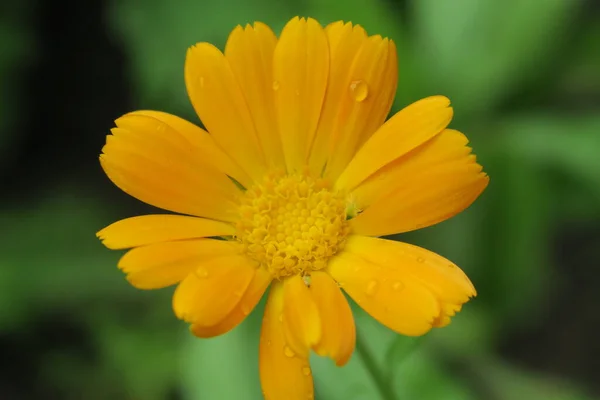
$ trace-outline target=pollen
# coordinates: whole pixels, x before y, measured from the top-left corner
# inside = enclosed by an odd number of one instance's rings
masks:
[[[277,279],[297,274],[305,276],[312,271],[323,269],[327,265],[327,261],[341,249],[349,232],[349,226],[346,219],[346,200],[343,194],[332,190],[325,180],[313,178],[305,174],[286,175],[274,172],[267,175],[262,182],[248,189],[243,196],[239,211],[236,238],[242,244],[246,254],[268,270]]]

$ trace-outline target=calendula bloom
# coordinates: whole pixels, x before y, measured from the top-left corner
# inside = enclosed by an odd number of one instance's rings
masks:
[[[397,57],[394,42],[378,35],[368,36],[362,27],[339,21],[323,28],[313,19],[293,18],[278,37],[262,22],[233,29],[224,52],[205,42],[189,48],[185,64],[185,83],[192,103],[207,131],[176,116],[156,111],[135,111],[118,119],[99,159],[108,177],[122,190],[148,204],[180,214],[145,215],[118,221],[97,233],[109,249],[130,249],[118,263],[132,285],[141,289],[156,289],[178,284],[173,297],[173,309],[178,318],[190,323],[193,334],[206,339],[230,331],[250,313],[270,286],[263,320],[259,350],[259,371],[266,399],[312,399],[313,385],[308,358],[310,350],[333,359],[340,367],[348,361],[355,346],[355,328],[352,314],[342,290],[378,321],[402,335],[420,335],[449,323],[451,318],[476,292],[468,278],[455,264],[427,250],[409,244],[377,238],[430,226],[461,212],[474,201],[489,183],[462,133],[448,128],[453,112],[448,99],[442,96],[427,97],[401,110],[385,122],[393,101],[397,82]]]

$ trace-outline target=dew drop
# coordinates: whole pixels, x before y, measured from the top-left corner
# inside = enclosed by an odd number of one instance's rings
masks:
[[[203,76],[200,76],[199,79],[199,83],[200,87],[202,87],[203,89],[205,82],[205,80]]]
[[[366,294],[370,296],[374,295],[377,289],[378,284],[377,281],[374,280],[370,282],[369,283],[366,290]]]
[[[242,313],[247,316],[248,315],[250,314],[250,307],[246,304],[241,304],[240,308],[241,308]]]
[[[404,284],[402,282],[398,281],[392,285],[392,289],[395,291],[399,291],[403,289],[404,288]]]
[[[200,268],[196,270],[196,276],[199,278],[203,279],[208,277],[208,272],[207,270],[203,268]]]
[[[356,102],[360,102],[364,101],[367,97],[369,93],[369,89],[367,83],[362,80],[356,80],[351,82],[350,87],[350,91],[352,96]]]
[[[271,346],[272,344],[271,340],[268,340],[267,343],[268,346]]]
[[[425,259],[421,257],[418,257],[416,261],[420,263],[424,263],[425,261]]]
[[[304,367],[302,368],[302,372],[305,376],[309,376],[311,373],[311,371],[309,367]]]
[[[283,313],[281,313],[278,318],[279,323],[280,322],[283,322]]]
[[[274,91],[275,91],[279,90],[280,86],[280,85],[279,81],[273,81],[272,87]]]
[[[289,358],[291,358],[295,356],[295,354],[291,348],[287,346],[285,346],[284,349],[284,355]]]

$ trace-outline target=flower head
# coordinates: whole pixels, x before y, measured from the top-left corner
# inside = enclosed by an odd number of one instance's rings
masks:
[[[270,285],[260,341],[260,375],[266,399],[305,399],[313,396],[309,351],[331,357],[339,366],[346,363],[354,350],[355,330],[352,314],[342,290],[376,319],[398,333],[421,336],[433,327],[445,326],[476,291],[459,267],[437,254],[409,244],[376,238],[430,226],[449,218],[467,208],[487,186],[488,178],[478,165],[463,133],[447,128],[453,115],[448,98],[433,96],[409,105],[385,122],[395,94],[397,79],[397,60],[394,42],[379,36],[368,36],[360,26],[337,21],[323,29],[315,20],[294,18],[286,25],[278,39],[264,23],[237,27],[230,35],[224,53],[206,42],[188,49],[184,76],[191,101],[207,131],[176,116],[156,111],[137,111],[118,118],[99,159],[109,178],[125,192],[153,206],[178,213],[140,216],[118,221],[97,234],[110,249],[130,249],[118,263],[132,285],[145,290],[178,284],[172,303],[177,316],[191,324],[191,332],[200,337],[213,337],[233,329],[251,312]]]

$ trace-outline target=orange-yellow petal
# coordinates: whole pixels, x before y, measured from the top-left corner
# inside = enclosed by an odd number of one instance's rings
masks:
[[[366,31],[359,25],[353,25],[339,21],[328,25],[325,29],[329,43],[330,61],[330,70],[327,89],[317,130],[309,157],[309,164],[312,172],[317,176],[321,174],[330,154],[334,129],[339,126],[341,104],[349,101],[350,70],[348,66],[352,64],[363,44],[367,39]]]
[[[213,137],[200,127],[184,119],[168,113],[157,111],[143,110],[133,112],[127,115],[146,115],[157,119],[165,123],[187,139],[187,140],[194,148],[198,155],[197,157],[227,175],[235,179],[247,188],[251,185],[252,181],[246,173],[217,145]]]
[[[448,98],[441,96],[433,96],[418,101],[399,111],[374,133],[359,150],[338,179],[335,187],[351,190],[376,171],[412,150],[441,132],[451,121],[453,113]]]
[[[407,186],[406,181],[418,175],[436,168],[443,169],[455,162],[461,161],[466,164],[474,162],[474,155],[471,155],[471,148],[467,146],[469,140],[462,133],[451,129],[445,129],[441,133],[405,155],[390,163],[373,174],[354,189],[352,193],[360,209],[364,209],[376,200],[392,193],[399,187]]]
[[[154,289],[169,286],[177,283],[191,273],[205,260],[226,255],[240,253],[239,244],[227,241],[210,239],[197,239],[157,243],[135,248],[127,252],[120,260],[118,264],[119,268],[127,274],[128,281],[134,286],[141,289]]]
[[[351,356],[355,347],[356,333],[352,312],[350,307],[344,296],[334,280],[327,274],[323,272],[318,271],[311,273],[311,283],[310,290],[318,309],[321,320],[321,327],[322,333],[319,341],[314,348],[319,355],[331,357],[339,367],[347,363]]]
[[[265,159],[258,142],[257,135],[247,101],[227,59],[217,48],[208,43],[199,43],[188,50],[185,65],[185,77],[186,85],[191,102],[207,130],[214,138],[217,143],[252,179],[257,180],[261,179],[266,169]]]
[[[186,239],[190,239],[215,236],[229,236],[235,234],[235,228],[230,224],[209,219],[177,215],[163,214],[165,215],[147,215],[132,217],[118,221],[101,230],[96,234],[107,248],[114,249],[123,249],[163,242]]]
[[[284,306],[282,315],[285,338],[291,350],[295,353],[304,355],[308,355],[308,350],[319,341],[321,336],[321,323],[317,306],[308,287],[301,276],[296,275],[284,280]]]
[[[285,341],[281,317],[284,307],[284,293],[283,284],[279,282],[274,282],[271,287],[262,324],[259,351],[259,368],[261,384],[265,400],[304,400],[313,398],[313,382],[308,357],[293,353]]]
[[[244,28],[239,26],[234,29],[230,35],[225,50],[225,56],[229,62],[232,70],[238,81],[247,101],[248,107],[254,123],[260,145],[265,155],[268,167],[285,167],[281,142],[279,135],[275,111],[273,84],[273,56],[277,40],[276,36],[268,26],[257,21],[253,26],[247,24]]]
[[[257,304],[271,282],[272,278],[271,274],[264,268],[259,268],[255,270],[254,275],[249,285],[240,301],[226,317],[214,325],[206,326],[195,324],[191,326],[191,332],[195,335],[202,338],[208,338],[217,336],[226,333],[238,325],[250,314]]]
[[[165,123],[155,118],[141,115],[126,115],[116,120],[117,128],[112,129],[112,135],[108,135],[100,157],[101,164],[110,179],[125,192],[151,205],[176,212],[223,220],[234,220],[235,202],[240,192],[234,183],[224,174],[202,160],[199,155],[185,138]]]
[[[359,47],[354,47],[354,40],[350,34],[350,40],[340,41],[336,51],[343,53],[348,53],[354,56],[351,62],[345,65],[334,65],[338,70],[332,70],[332,74],[338,74],[337,80],[340,87],[330,87],[332,95],[338,94],[339,98],[333,100],[335,104],[332,109],[324,110],[322,120],[327,118],[334,123],[332,127],[323,127],[330,132],[329,155],[325,172],[325,176],[333,179],[337,178],[351,160],[359,146],[379,128],[386,118],[391,106],[395,92],[397,80],[397,59],[395,46],[393,42],[378,35],[363,40]],[[327,116],[326,111],[334,115]]]
[[[394,269],[373,263],[366,260],[358,255],[344,251],[329,261],[328,272],[350,296],[368,313],[387,327],[399,333],[410,336],[422,335],[431,329],[435,319],[440,315],[440,305],[434,294],[419,282]]]
[[[319,23],[313,19],[293,18],[284,28],[275,49],[273,69],[274,78],[273,85],[277,115],[278,125],[288,172],[301,171],[305,165],[310,147],[319,121],[329,73],[329,52],[327,38],[323,29]]]
[[[405,278],[418,282],[428,288],[440,301],[461,304],[466,302],[476,294],[475,288],[464,272],[456,265],[442,256],[420,247],[406,243],[383,239],[363,236],[353,235],[347,241],[343,250],[360,257],[366,261],[384,268],[401,273]]]
[[[200,263],[194,271],[184,278],[175,291],[173,298],[173,308],[177,317],[188,322],[203,326],[212,326],[223,320],[239,303],[254,276],[254,272],[256,267],[250,259],[241,255],[229,255],[224,257],[213,258]]]
[[[483,191],[489,182],[488,176],[481,171],[482,167],[473,161],[466,163],[462,160],[442,165],[411,177],[402,181],[402,185],[395,186],[395,191],[375,201],[350,222],[354,232],[361,235],[380,236],[410,231],[433,225],[454,216],[470,206]]]

